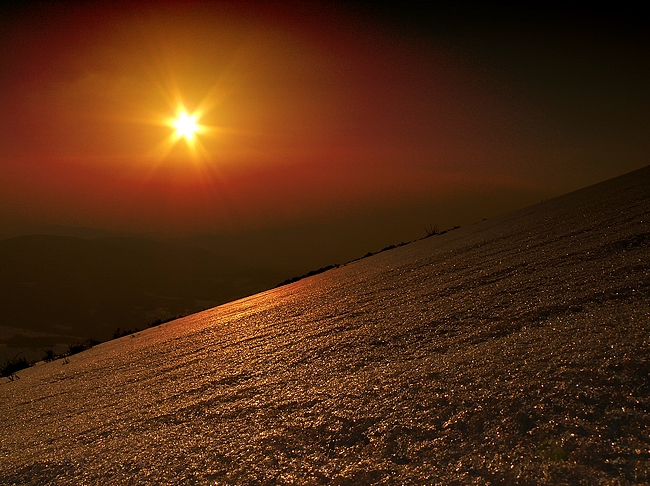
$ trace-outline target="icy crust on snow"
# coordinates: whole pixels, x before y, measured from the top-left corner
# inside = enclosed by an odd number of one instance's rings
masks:
[[[283,287],[98,346],[81,354],[20,372],[20,380],[0,382],[0,484],[643,484],[650,483],[650,170],[646,169],[497,219],[434,237]]]

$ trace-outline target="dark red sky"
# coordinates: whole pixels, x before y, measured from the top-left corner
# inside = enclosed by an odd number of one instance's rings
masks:
[[[255,3],[77,3],[15,5],[0,12],[0,238],[53,225],[169,235],[224,232],[312,224],[331,225],[333,234],[355,225],[371,227],[379,245],[423,236],[425,225],[467,224],[648,165],[650,63],[647,30],[635,12],[514,11],[455,7],[428,12],[396,6],[350,8],[336,3],[281,3],[263,7]],[[211,129],[199,135],[195,154],[182,139],[171,147],[169,121],[180,103],[189,111],[202,110],[201,124]]]

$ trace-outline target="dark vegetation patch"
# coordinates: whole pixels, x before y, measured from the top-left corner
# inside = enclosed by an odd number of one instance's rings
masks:
[[[68,356],[77,354],[90,348],[100,343],[96,340],[91,338],[87,340],[80,343],[73,343],[68,345]]]
[[[325,272],[331,269],[339,267],[341,265],[335,264],[320,268],[316,270],[313,270],[303,275],[287,279],[276,286],[277,287],[283,286],[301,280],[305,278]]]
[[[114,332],[111,339],[117,339],[124,336],[132,335],[142,330],[140,328],[136,327],[132,329],[122,329],[118,327]],[[148,328],[155,327],[167,322],[178,319],[185,316],[180,314],[166,319],[159,318],[151,322],[147,327]]]
[[[23,357],[16,357],[11,360],[7,360],[5,364],[0,368],[0,377],[7,377],[11,381],[18,377],[15,373],[21,370],[28,368],[31,364]]]

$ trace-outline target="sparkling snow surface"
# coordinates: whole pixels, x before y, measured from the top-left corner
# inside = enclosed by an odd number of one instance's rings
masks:
[[[98,346],[84,353],[18,372],[20,379],[0,382],[0,484],[521,484],[649,484],[650,469],[650,168],[498,218],[410,244],[308,279]]]

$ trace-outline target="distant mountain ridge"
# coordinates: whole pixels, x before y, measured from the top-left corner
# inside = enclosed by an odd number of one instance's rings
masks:
[[[62,236],[86,239],[92,239],[108,237],[113,237],[134,236],[124,232],[113,231],[87,227],[71,227],[59,225],[53,225],[30,231],[30,234],[36,235],[53,236]]]
[[[156,319],[188,314],[264,290],[277,284],[281,276],[273,272],[228,261],[208,250],[184,245],[132,237],[105,237],[90,239],[67,236],[31,235],[0,240],[0,361],[21,351],[29,354],[42,353],[41,349],[83,338],[109,339],[116,328],[143,328]]]

